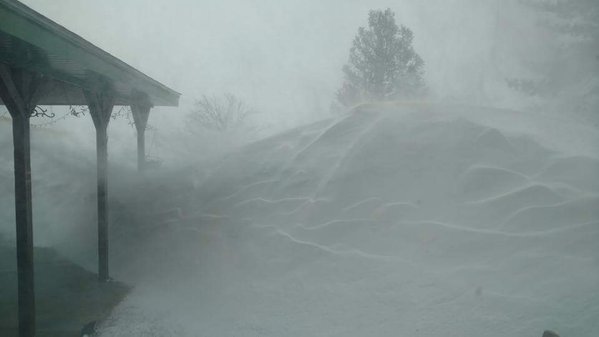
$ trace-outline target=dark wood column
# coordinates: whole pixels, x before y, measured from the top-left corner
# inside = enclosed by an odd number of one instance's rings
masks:
[[[91,91],[83,90],[96,131],[97,167],[97,209],[98,231],[98,276],[100,281],[104,282],[109,280],[109,270],[108,251],[109,247],[108,234],[108,216],[107,193],[108,188],[107,179],[107,129],[114,104],[114,95],[110,89],[103,89],[96,91]]]
[[[0,63],[0,95],[12,118],[13,141],[14,147],[15,204],[16,229],[17,268],[18,272],[18,303],[19,337],[26,337],[35,336],[35,304],[34,281],[33,239],[32,216],[31,183],[30,148],[30,124],[29,119],[35,108],[42,79],[41,75],[10,67]]]
[[[147,125],[150,110],[153,106],[145,96],[141,94],[137,94],[133,104],[130,105],[137,133],[137,151],[138,171],[143,171],[145,167],[146,160],[145,155],[145,132]]]

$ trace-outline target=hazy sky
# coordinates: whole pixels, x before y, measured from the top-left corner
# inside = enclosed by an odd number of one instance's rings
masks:
[[[131,0],[22,0],[26,4],[156,79],[182,93],[181,110],[185,111],[194,98],[202,94],[232,92],[239,95],[277,122],[291,125],[302,121],[314,119],[327,112],[331,99],[341,80],[341,67],[346,62],[349,48],[358,27],[366,25],[368,10],[390,7],[395,11],[397,21],[410,27],[415,33],[415,47],[425,60],[428,83],[440,97],[462,97],[480,94],[484,88],[494,43],[508,4],[513,1],[458,0],[396,1],[320,0],[209,0],[199,1],[185,0],[155,1]]]

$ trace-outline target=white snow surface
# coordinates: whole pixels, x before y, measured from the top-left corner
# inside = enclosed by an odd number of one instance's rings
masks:
[[[130,281],[136,286],[102,326],[101,337],[170,336],[302,336],[540,337],[544,329],[558,330],[562,336],[591,337],[599,336],[599,132],[593,127],[542,115],[487,108],[418,103],[363,105],[344,117],[303,127],[247,146],[218,163],[208,173],[196,175],[193,190],[177,208],[156,220],[159,226],[151,237],[145,237],[115,262],[115,277]]]

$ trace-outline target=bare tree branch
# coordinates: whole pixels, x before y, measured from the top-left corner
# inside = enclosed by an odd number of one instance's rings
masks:
[[[253,110],[238,97],[230,93],[226,93],[221,97],[215,95],[211,96],[204,95],[195,102],[194,108],[188,116],[189,127],[193,128],[200,127],[220,132],[224,132],[228,130],[241,127],[245,124],[247,117],[253,113]]]

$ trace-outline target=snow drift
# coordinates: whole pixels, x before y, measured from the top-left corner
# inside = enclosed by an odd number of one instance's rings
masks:
[[[131,259],[138,267],[121,267],[121,277],[135,279],[139,286],[104,325],[102,336],[169,335],[280,336],[539,336],[544,329],[555,329],[567,336],[591,336],[599,330],[599,271],[597,267],[599,230],[599,159],[584,152],[584,141],[591,150],[596,134],[582,126],[576,143],[545,133],[558,127],[544,127],[532,116],[494,109],[418,104],[362,106],[339,120],[316,123],[248,146],[217,164],[210,173],[196,176],[195,187],[166,229],[153,236],[142,253]],[[149,266],[140,267],[139,258]]]
[[[501,336],[540,336],[544,329],[554,329],[566,336],[594,336],[599,330],[599,247],[599,169],[597,129],[520,112],[473,107],[414,104],[363,105],[344,117],[310,125],[252,144],[231,155],[207,171],[198,171],[184,189],[165,187],[145,194],[153,201],[151,213],[135,224],[114,225],[115,276],[137,286],[102,327],[102,336]],[[140,230],[134,235],[120,235],[121,226]]]

